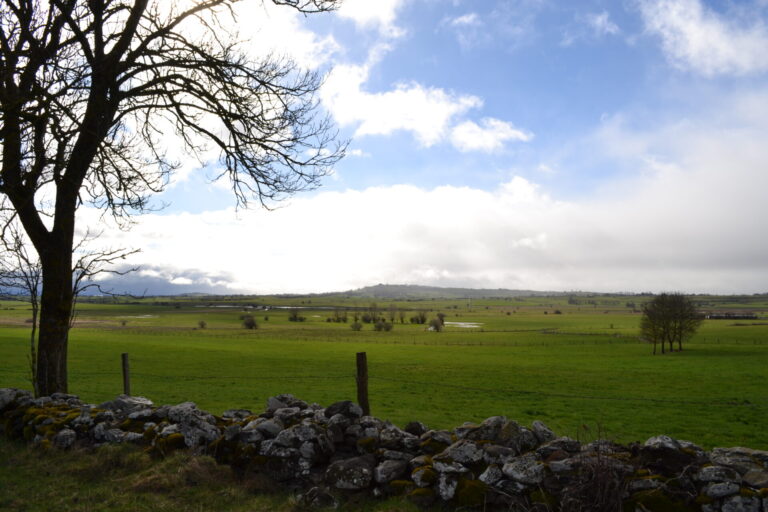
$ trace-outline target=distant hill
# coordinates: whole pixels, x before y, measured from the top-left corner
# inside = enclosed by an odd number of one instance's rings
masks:
[[[373,286],[369,286],[358,289],[340,293],[338,295],[363,298],[388,299],[457,299],[506,298],[540,296],[553,296],[574,295],[574,293],[533,291],[529,290],[455,288],[447,288],[430,286],[377,284]]]

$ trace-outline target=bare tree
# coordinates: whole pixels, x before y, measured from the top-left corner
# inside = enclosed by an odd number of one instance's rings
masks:
[[[662,293],[643,306],[643,315],[641,319],[641,335],[646,339],[652,342],[654,346],[653,353],[656,354],[656,344],[661,343],[661,352],[665,354],[665,344],[669,344],[669,352],[674,351],[675,342],[679,351],[682,351],[682,343],[695,334],[702,322],[702,317],[691,300],[683,294],[677,293]]]
[[[112,248],[103,248],[95,249],[88,247],[101,236],[102,232],[94,233],[88,229],[81,239],[73,248],[73,253],[77,258],[74,264],[72,289],[73,295],[69,324],[71,329],[76,317],[78,298],[89,289],[96,289],[101,295],[118,295],[111,289],[105,289],[99,282],[99,277],[105,274],[121,276],[137,271],[138,267],[133,266],[117,265],[133,254],[139,253],[140,249]]]
[[[3,225],[2,244],[3,251],[0,255],[0,287],[6,293],[13,293],[23,296],[30,303],[32,315],[31,320],[30,343],[30,350],[28,356],[30,378],[35,395],[38,396],[36,375],[37,361],[37,331],[39,310],[40,292],[42,281],[42,270],[38,257],[28,252],[24,237],[18,225],[12,223]]]
[[[40,306],[40,294],[42,282],[42,268],[37,255],[30,251],[29,244],[17,222],[11,221],[3,225],[1,240],[3,249],[0,255],[0,287],[5,292],[14,292],[29,301],[32,311],[30,336],[29,367],[33,388],[37,394],[37,335]],[[140,251],[124,249],[95,249],[89,246],[98,239],[101,233],[94,234],[88,229],[85,234],[75,246],[73,252],[78,257],[72,277],[72,286],[73,302],[69,325],[73,326],[77,310],[76,306],[78,298],[89,289],[96,287],[101,294],[114,295],[113,291],[102,288],[98,280],[101,274],[125,275],[136,270],[136,267],[127,267],[113,268],[114,263]]]
[[[177,3],[170,0],[5,0],[0,3],[0,137],[1,149],[0,193],[7,198],[39,256],[42,273],[37,373],[38,393],[66,392],[68,333],[74,301],[72,283],[75,212],[83,203],[102,208],[121,222],[148,208],[150,194],[162,190],[178,163],[168,159],[163,142],[166,134],[173,131],[188,152],[201,156],[206,144],[218,152],[222,175],[229,178],[238,206],[246,206],[253,201],[265,205],[302,189],[313,188],[345,152],[327,118],[317,118],[315,94],[322,78],[314,72],[303,72],[288,60],[272,56],[259,59],[249,58],[231,32],[234,0],[193,0]],[[307,13],[333,9],[339,0],[272,0],[276,3]]]

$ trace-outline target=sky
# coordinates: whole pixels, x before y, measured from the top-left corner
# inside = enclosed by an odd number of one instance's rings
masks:
[[[128,261],[141,269],[109,285],[135,293],[162,294],[197,292],[270,294],[341,291],[378,283],[568,291],[725,293],[765,293],[768,285],[768,0],[376,0],[345,0],[337,12],[307,16],[255,0],[238,3],[238,33],[254,54],[269,50],[326,75],[317,106],[335,122],[341,140],[350,140],[346,156],[316,190],[296,194],[271,209],[237,209],[227,182],[212,180],[219,165],[178,156],[184,164],[157,200],[165,209],[137,217],[130,231],[116,230],[94,210],[82,208],[77,226],[103,228],[102,245],[142,249]]]

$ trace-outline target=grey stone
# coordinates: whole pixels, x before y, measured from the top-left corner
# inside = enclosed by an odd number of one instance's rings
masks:
[[[452,444],[435,457],[435,460],[446,460],[450,459],[464,465],[472,465],[478,463],[483,460],[485,452],[473,441],[463,439]]]
[[[554,440],[556,436],[552,430],[548,426],[539,420],[535,420],[532,425],[532,430],[537,439],[540,444],[549,442]]]
[[[665,435],[660,435],[658,436],[652,437],[645,441],[644,446],[652,448],[664,448],[674,450],[680,450],[681,446],[679,442],[673,438],[669,436]]]
[[[700,469],[699,472],[694,475],[694,479],[700,482],[726,482],[741,483],[741,475],[733,469],[723,466],[708,466]]]
[[[440,431],[430,430],[425,433],[419,438],[420,442],[419,446],[431,447],[437,445],[443,445],[436,451],[439,452],[453,443],[453,440],[450,432],[439,430]]]
[[[447,473],[441,473],[436,486],[437,494],[445,501],[453,500],[458,484],[458,478],[456,475]]]
[[[751,470],[756,469],[768,470],[768,451],[754,450],[749,448],[739,447],[731,448],[714,448],[710,454],[710,458],[713,463],[718,465],[730,467],[742,474],[744,474]]]
[[[502,469],[503,473],[508,477],[523,484],[534,485],[538,485],[543,481],[545,468],[544,465],[537,461],[532,454],[527,454],[516,458],[505,464]]]
[[[739,492],[739,485],[735,483],[731,482],[722,482],[714,483],[714,482],[708,484],[705,490],[706,495],[712,498],[720,498],[733,495]]]
[[[273,457],[281,459],[292,459],[299,458],[301,455],[297,448],[287,447],[277,444],[274,439],[272,440],[267,440],[261,443],[260,450],[260,454],[270,457]]]
[[[495,442],[499,439],[503,426],[507,423],[507,418],[503,416],[494,416],[486,419],[479,424],[468,422],[455,429],[454,432],[459,439],[468,439],[477,441],[481,440]]]
[[[283,430],[275,437],[275,443],[282,446],[298,448],[303,442],[313,441],[317,442],[319,437],[325,436],[325,432],[323,428],[312,424],[308,425],[298,424]]]
[[[724,499],[721,508],[721,512],[760,512],[760,499],[756,497],[747,497],[736,495]]]
[[[493,485],[497,482],[501,480],[504,476],[502,470],[499,466],[495,464],[490,464],[485,470],[479,477],[479,480],[483,482],[488,485]]]
[[[76,428],[81,427],[88,429],[93,426],[94,420],[91,416],[89,406],[83,406],[81,409],[81,414],[77,417],[71,422],[71,426]]]
[[[147,398],[139,396],[130,396],[122,394],[118,396],[115,400],[102,403],[97,407],[101,409],[108,409],[115,412],[119,412],[126,415],[139,410],[150,408],[154,406],[153,402]]]
[[[270,439],[275,437],[284,429],[284,425],[278,419],[271,419],[259,418],[248,423],[243,429],[243,431],[247,431],[254,430],[260,433],[265,438]]]
[[[231,425],[224,430],[224,439],[227,441],[232,441],[236,439],[240,439],[240,435],[242,431],[242,427],[239,425]]]
[[[283,403],[287,407],[296,407],[302,410],[309,408],[309,405],[304,401],[295,397],[294,395],[290,394],[280,394],[275,397],[279,402]]]
[[[414,457],[410,460],[409,464],[412,470],[416,468],[427,466],[431,464],[431,457],[427,455],[421,455]]]
[[[160,436],[163,437],[167,437],[171,435],[172,434],[180,433],[180,429],[179,425],[175,424],[171,424],[164,426],[160,431]]]
[[[541,459],[547,459],[549,455],[557,451],[562,451],[571,454],[575,454],[580,452],[582,447],[580,442],[567,437],[560,437],[542,445],[537,448],[536,452]]]
[[[433,468],[429,466],[421,466],[413,470],[411,474],[411,478],[418,487],[423,488],[431,486],[436,480],[438,476],[437,472]]]
[[[283,408],[288,407],[288,404],[276,397],[270,397],[267,399],[267,403],[266,412],[272,413],[277,410]]]
[[[383,448],[396,450],[400,450],[404,448],[406,438],[411,438],[416,439],[416,436],[408,433],[392,425],[388,425],[381,429],[379,436],[380,444]]]
[[[743,481],[748,485],[754,488],[759,489],[764,488],[768,488],[768,471],[761,470],[757,469],[752,469],[743,475]]]
[[[408,466],[407,462],[400,460],[385,460],[376,467],[374,471],[374,480],[378,483],[387,483],[397,479],[403,476],[407,470]]]
[[[504,464],[519,454],[516,449],[494,444],[487,444],[482,446],[484,453],[484,459],[487,464]]]
[[[31,401],[33,398],[32,394],[28,391],[15,388],[2,388],[0,391],[0,412],[15,402],[23,401]]]
[[[502,479],[495,483],[494,487],[502,491],[507,494],[517,495],[525,493],[529,487],[527,485],[520,482],[514,480]]]
[[[250,416],[254,415],[250,410],[242,409],[228,409],[222,413],[222,417],[224,418],[236,420],[243,420]]]
[[[448,457],[444,458],[440,458],[440,456],[435,456],[433,459],[433,468],[440,473],[466,473],[470,470],[462,464]]]
[[[380,455],[382,459],[389,460],[400,460],[408,462],[413,458],[413,454],[406,452],[399,451],[393,450],[383,450]]]
[[[130,432],[125,432],[122,439],[122,442],[139,443],[144,441],[144,437],[142,433]]]
[[[375,457],[369,455],[341,460],[331,463],[326,471],[325,476],[326,482],[330,485],[338,489],[347,490],[361,490],[369,487],[373,479],[373,472],[375,465]]]
[[[412,421],[407,424],[404,428],[404,432],[405,431],[415,436],[419,437],[429,430],[427,426],[420,422],[416,421]]]
[[[677,440],[680,446],[682,451],[693,452],[697,458],[703,458],[706,456],[706,452],[700,447],[694,443],[689,441],[683,440]]]
[[[301,409],[297,407],[287,407],[278,409],[273,412],[273,418],[279,421],[284,424],[294,423],[300,420],[301,413]]]
[[[335,497],[322,487],[313,487],[298,497],[298,501],[300,505],[305,508],[316,509],[322,508],[323,509],[338,509],[339,504]]]
[[[168,419],[179,425],[180,432],[184,435],[186,447],[194,448],[204,444],[211,443],[220,437],[221,433],[215,424],[215,418],[209,413],[199,410],[194,402],[185,402],[183,403],[169,407],[167,411]]]
[[[75,431],[67,428],[65,428],[55,434],[52,440],[54,446],[61,449],[67,449],[72,447],[76,441],[77,435]]]
[[[565,473],[573,471],[575,468],[574,460],[570,459],[563,459],[565,460],[553,461],[548,463],[549,469],[554,473]]]
[[[362,417],[363,413],[362,409],[356,404],[350,401],[341,401],[330,405],[325,410],[325,416],[329,418],[337,414],[341,414],[349,418],[354,419]]]
[[[644,479],[639,479],[631,480],[628,485],[629,492],[635,492],[655,489],[661,487],[661,482],[656,479],[642,478]]]

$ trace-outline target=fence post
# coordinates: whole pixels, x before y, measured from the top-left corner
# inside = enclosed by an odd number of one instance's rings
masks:
[[[121,353],[122,365],[123,387],[123,393],[129,396],[131,395],[130,384],[130,373],[128,353]]]
[[[370,415],[370,408],[368,394],[368,379],[367,356],[365,352],[360,352],[356,354],[357,372],[357,393],[358,403],[363,410],[363,415]]]

